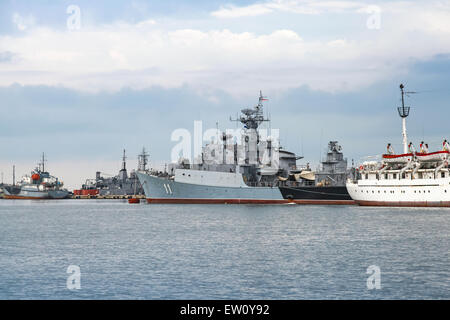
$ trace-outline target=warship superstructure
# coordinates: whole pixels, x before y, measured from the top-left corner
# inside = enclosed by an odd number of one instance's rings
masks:
[[[233,121],[239,121],[243,126],[238,135],[217,132],[217,138],[204,146],[200,155],[194,158],[194,163],[190,164],[189,160],[181,157],[176,164],[172,164],[163,172],[149,172],[141,170],[137,171],[137,175],[143,187],[148,203],[263,203],[267,204],[290,203],[321,204],[348,204],[352,202],[345,186],[347,175],[347,160],[343,158],[341,148],[336,141],[330,142],[326,160],[322,162],[318,172],[314,172],[307,166],[298,166],[296,162],[302,158],[291,152],[283,149],[279,144],[279,140],[270,134],[260,132],[261,124],[271,121],[265,117],[263,111],[263,101],[267,100],[260,91],[259,102],[254,108],[241,109],[242,115]]]
[[[3,188],[4,195],[2,196],[6,199],[64,199],[69,197],[69,191],[63,188],[63,182],[56,177],[49,174],[49,173],[45,168],[45,156],[43,153],[42,159],[37,168],[32,171],[30,175],[23,176],[21,181],[16,185],[14,181],[12,185],[5,185]]]

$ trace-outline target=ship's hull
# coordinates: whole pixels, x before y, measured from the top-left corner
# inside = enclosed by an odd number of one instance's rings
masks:
[[[325,186],[321,187],[317,186],[307,186],[303,187],[279,187],[284,199],[310,200],[314,200],[341,201],[351,201],[352,199],[349,194],[347,190],[346,186]]]
[[[275,187],[248,188],[242,187],[228,187],[194,184],[178,182],[164,178],[154,176],[149,174],[137,173],[146,195],[147,202],[152,203],[185,203],[198,204],[202,203],[209,204],[233,203],[246,204],[258,203],[265,204],[271,204],[286,203],[279,189]]]
[[[49,199],[49,195],[48,192],[32,191],[23,191],[21,190],[17,193],[9,193],[7,189],[4,196],[5,199],[15,199],[34,200],[45,199]]]
[[[402,207],[450,207],[450,179],[447,178],[443,179],[402,180],[388,183],[379,182],[371,183],[359,183],[347,182],[347,188],[351,197],[358,205],[365,206],[379,206]]]
[[[14,187],[6,187],[5,190],[4,199],[32,200],[56,199],[64,199],[69,196],[69,192],[65,190],[48,190],[44,191],[34,190],[30,190],[26,188]]]
[[[50,199],[65,199],[69,197],[69,192],[66,190],[51,190],[47,192],[49,193],[48,194]]]
[[[295,189],[293,197],[288,196],[293,192],[286,192],[287,188],[271,187],[253,187],[243,186],[237,187],[204,185],[179,182],[165,178],[142,173],[137,173],[145,192],[148,203],[172,203],[195,204],[286,204],[290,203],[307,204],[354,204],[343,186],[334,191],[344,192],[341,194],[332,196],[323,192],[318,192],[317,188],[322,190],[326,188],[311,187],[313,193],[306,193],[307,188]]]

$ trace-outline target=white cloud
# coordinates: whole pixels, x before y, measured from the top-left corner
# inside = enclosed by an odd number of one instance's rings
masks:
[[[314,89],[332,91],[357,89],[392,76],[405,73],[410,60],[427,59],[437,54],[450,52],[448,37],[450,32],[450,6],[448,2],[422,2],[415,4],[400,2],[386,3],[382,8],[382,22],[380,31],[366,30],[364,22],[360,31],[364,36],[357,38],[336,37],[328,40],[309,40],[293,30],[277,30],[264,34],[248,32],[233,32],[226,29],[221,30],[171,29],[150,20],[144,23],[131,24],[122,22],[110,25],[86,27],[77,32],[61,31],[38,27],[31,28],[19,36],[0,36],[0,52],[12,52],[21,58],[14,63],[3,63],[0,73],[0,85],[19,83],[25,85],[60,85],[86,91],[117,90],[126,87],[140,89],[156,85],[171,88],[187,84],[199,90],[207,88],[220,88],[233,94],[253,93],[261,88],[267,90],[280,90],[307,85]],[[353,2],[333,2],[334,8],[353,8]],[[286,5],[287,1],[277,1],[277,6]],[[322,6],[330,8],[331,4],[322,1]]]
[[[221,7],[219,10],[212,12],[212,15],[221,18],[233,18],[251,16],[256,16],[265,14],[269,13],[273,11],[273,9],[266,5],[262,4],[255,4],[257,5],[252,5],[244,7],[239,7],[231,5],[225,7]]]
[[[350,11],[357,12],[362,9],[367,7],[367,5],[363,3],[354,1],[327,1],[305,0],[272,0],[274,1],[263,2],[247,6],[240,6],[242,7],[231,5],[222,7],[218,10],[211,12],[212,15],[218,18],[237,18],[241,17],[262,15],[278,11],[281,12],[286,12],[302,14],[318,14],[326,12],[341,12]]]

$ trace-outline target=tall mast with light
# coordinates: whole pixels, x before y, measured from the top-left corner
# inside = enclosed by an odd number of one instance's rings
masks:
[[[402,126],[403,146],[403,152],[404,154],[408,153],[408,142],[407,135],[406,122],[406,118],[409,116],[410,108],[409,106],[405,106],[404,99],[404,97],[405,93],[415,93],[413,92],[405,92],[404,90],[404,85],[400,84],[401,95],[402,101],[402,106],[398,107],[398,111],[399,115],[402,119]]]

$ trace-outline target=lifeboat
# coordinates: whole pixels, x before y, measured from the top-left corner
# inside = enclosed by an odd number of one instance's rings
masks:
[[[40,175],[36,173],[31,176],[31,177],[33,181],[41,180],[40,179]]]
[[[414,155],[412,153],[409,153],[405,154],[397,154],[399,155],[393,154],[383,154],[382,157],[384,162],[387,163],[400,163],[398,164],[404,163],[402,164],[407,163],[413,159]]]
[[[448,159],[450,152],[448,151],[436,151],[438,152],[426,153],[416,153],[416,159],[420,162],[432,162],[443,161],[447,159]]]
[[[129,200],[128,198],[128,203],[131,204],[138,204],[140,203],[140,199],[138,198],[130,198]]]

